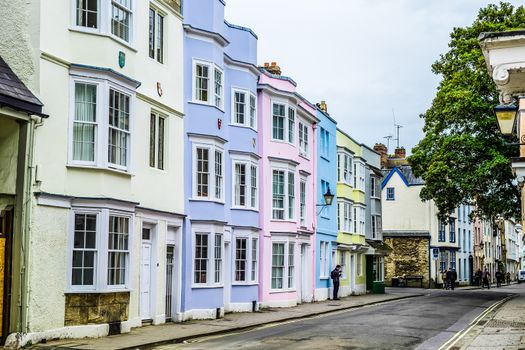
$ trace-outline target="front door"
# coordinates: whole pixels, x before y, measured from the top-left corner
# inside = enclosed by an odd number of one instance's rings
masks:
[[[307,302],[311,301],[310,298],[310,272],[309,259],[308,257],[309,253],[308,244],[302,244],[301,247],[301,302]]]
[[[224,295],[224,299],[223,303],[224,303],[225,312],[230,311],[231,293],[231,286],[232,282],[231,281],[232,273],[231,254],[232,256],[231,247],[231,242],[225,242],[224,257]]]
[[[0,334],[1,344],[3,344],[9,332],[9,318],[11,287],[10,289],[11,273],[11,246],[13,230],[13,223],[14,211],[11,207],[11,209],[0,211],[0,317],[1,323]]]
[[[140,280],[140,315],[142,320],[152,320],[151,313],[151,265],[152,249],[151,236],[152,230],[149,228],[143,228],[142,237],[141,259]]]
[[[355,291],[355,258],[353,253],[351,253],[350,256],[350,271],[349,275],[350,283],[351,290],[350,293],[354,293]]]

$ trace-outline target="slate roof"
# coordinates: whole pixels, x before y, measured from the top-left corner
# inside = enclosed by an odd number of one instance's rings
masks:
[[[30,114],[35,114],[43,116],[42,111],[43,104],[41,102],[25,85],[11,69],[7,63],[0,56],[0,106],[7,106],[19,111],[20,111]]]
[[[383,185],[387,183],[391,176],[394,172],[398,172],[401,176],[404,182],[409,186],[424,185],[424,181],[421,177],[416,177],[413,173],[410,165],[401,165],[395,167],[392,169],[383,169],[382,171],[384,179]]]

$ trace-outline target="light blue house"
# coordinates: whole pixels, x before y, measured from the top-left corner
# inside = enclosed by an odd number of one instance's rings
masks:
[[[259,72],[256,66],[257,36],[249,29],[229,24],[224,19],[225,3],[221,0],[194,0],[185,2],[183,10],[184,22],[185,112],[185,160],[184,164],[185,184],[185,211],[186,217],[183,234],[181,311],[179,320],[221,317],[226,311],[252,311],[258,304],[259,256],[259,160],[257,140],[257,83]]]
[[[330,272],[335,266],[335,253],[337,245],[336,241],[338,232],[337,221],[337,200],[335,196],[332,205],[324,207],[318,207],[318,214],[316,238],[316,257],[315,300],[325,300],[332,297],[330,294],[331,288]],[[318,105],[317,112],[317,117],[320,121],[317,126],[317,199],[317,203],[324,203],[323,195],[327,192],[329,187],[332,194],[336,195],[337,175],[337,157],[336,138],[337,122],[329,116],[324,100]]]

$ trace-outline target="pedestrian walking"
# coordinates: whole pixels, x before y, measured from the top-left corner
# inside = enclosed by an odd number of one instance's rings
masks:
[[[503,277],[503,273],[498,269],[497,273],[496,271],[496,276],[497,288],[501,287],[501,282]]]
[[[507,272],[506,275],[506,281],[507,285],[510,285],[511,280],[511,276],[510,272]]]
[[[482,276],[483,282],[482,288],[484,288],[486,285],[489,290],[490,288],[490,278],[491,276],[489,271],[488,271],[486,267],[485,269]]]
[[[449,288],[448,283],[448,270],[446,269],[442,272],[442,276],[443,286],[442,288],[446,290]]]
[[[457,278],[457,274],[455,270],[456,269],[451,269],[450,272],[450,277],[449,279],[450,283],[450,287],[453,291],[454,290]]]
[[[482,287],[482,273],[481,269],[478,269],[475,274],[475,285],[479,287]]]
[[[331,273],[331,278],[333,282],[333,300],[339,300],[338,295],[340,280],[341,274],[342,274],[340,265],[337,265],[333,271]]]

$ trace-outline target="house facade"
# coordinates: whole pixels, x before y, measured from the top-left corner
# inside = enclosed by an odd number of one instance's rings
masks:
[[[337,185],[338,243],[336,254],[336,264],[341,265],[342,273],[340,284],[340,296],[366,293],[366,282],[365,267],[366,261],[365,254],[369,248],[366,242],[366,207],[367,160],[363,156],[363,146],[338,128],[336,140],[337,144],[338,181]]]
[[[182,22],[179,1],[144,1],[85,2],[69,1],[53,4],[34,2],[13,2],[8,5],[9,16],[3,18],[0,31],[4,45],[0,54],[20,72],[20,77],[45,105],[49,123],[39,123],[34,133],[33,172],[27,211],[28,238],[24,243],[26,260],[20,295],[21,304],[13,307],[8,344],[18,346],[48,338],[98,336],[122,332],[146,323],[162,323],[175,316],[180,278],[177,272],[180,267],[180,247],[184,207],[183,196],[182,148],[183,122]]]
[[[261,260],[259,294],[261,307],[273,306],[278,307],[292,306],[302,302],[313,301],[315,288],[315,265],[316,227],[317,217],[316,210],[317,196],[316,185],[317,135],[316,128],[319,121],[315,107],[296,92],[296,83],[290,78],[282,75],[279,67],[274,63],[262,67],[258,85],[258,147],[260,154],[260,205],[261,243],[260,248]]]
[[[457,210],[457,239],[458,243],[457,262],[457,266],[456,271],[458,275],[458,283],[465,285],[467,285],[471,283],[475,271],[474,268],[474,240],[475,228],[470,216],[472,211],[472,206],[465,204],[461,204]]]
[[[184,51],[186,116],[184,130],[184,164],[186,182],[184,187],[186,215],[183,243],[183,251],[181,320],[222,317],[228,311],[254,311],[258,307],[259,289],[260,222],[259,217],[260,156],[257,96],[257,83],[259,72],[256,66],[257,36],[249,29],[227,23],[224,18],[225,3],[220,0],[200,0],[184,3]]]
[[[337,199],[335,196],[331,205],[327,206],[317,206],[317,213],[316,249],[315,260],[315,300],[325,300],[331,298],[332,284],[330,273],[335,266],[335,258],[334,253],[337,248]],[[334,195],[336,194],[337,178],[337,159],[336,142],[337,122],[328,115],[327,104],[323,101],[318,105],[317,112],[317,117],[319,121],[317,128],[317,190],[317,204],[325,204],[323,196],[329,191]]]

